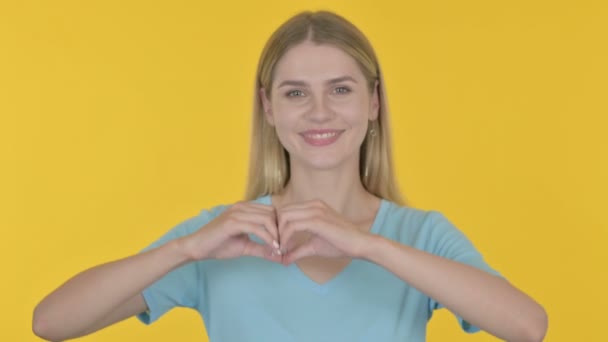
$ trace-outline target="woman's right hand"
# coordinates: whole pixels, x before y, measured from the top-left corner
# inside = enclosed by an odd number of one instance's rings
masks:
[[[275,210],[273,206],[250,202],[237,202],[231,206],[196,232],[182,238],[181,244],[193,261],[207,259],[229,259],[244,256],[254,256],[281,263],[281,254],[278,243],[279,239]],[[266,243],[260,244],[250,239],[248,234],[253,234]]]
[[[220,259],[235,258],[241,256],[255,256],[278,262],[282,259],[273,246],[273,241],[279,241],[275,211],[272,206],[246,202],[240,202],[233,205],[194,233],[171,241],[157,248],[128,257],[91,268],[73,277],[43,299],[36,307],[32,323],[34,332],[39,336],[48,340],[64,340],[85,335],[146,310],[147,306],[141,293],[143,289],[178,267],[192,261],[210,258]],[[265,242],[265,246],[250,240],[247,233],[253,234]]]

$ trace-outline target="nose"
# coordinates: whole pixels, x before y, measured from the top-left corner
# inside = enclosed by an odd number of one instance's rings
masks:
[[[330,107],[327,100],[324,96],[315,96],[314,100],[312,101],[312,105],[310,109],[307,114],[307,119],[313,122],[318,123],[322,123],[331,120],[335,115],[335,114]]]

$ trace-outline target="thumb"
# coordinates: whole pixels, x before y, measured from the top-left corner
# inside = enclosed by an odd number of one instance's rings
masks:
[[[254,242],[249,240],[247,241],[247,245],[243,251],[243,256],[251,256],[260,258],[276,262],[281,262],[282,257],[273,251],[272,249],[265,245]]]

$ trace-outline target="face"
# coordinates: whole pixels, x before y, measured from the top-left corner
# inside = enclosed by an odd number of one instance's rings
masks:
[[[289,49],[276,65],[273,83],[270,92],[270,99],[266,97],[264,89],[259,90],[268,122],[275,127],[280,141],[289,154],[292,167],[299,165],[321,169],[333,168],[348,162],[358,165],[359,149],[367,133],[368,121],[377,119],[379,105],[378,105],[377,82],[371,94],[367,82],[356,61],[340,49],[330,45],[320,45],[310,42],[304,42]]]

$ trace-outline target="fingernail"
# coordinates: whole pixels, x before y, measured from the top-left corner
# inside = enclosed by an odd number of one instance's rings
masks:
[[[277,249],[277,253],[278,255],[282,255],[282,251],[279,249]]]
[[[277,249],[279,249],[279,245],[277,241],[275,240],[273,240],[273,246]]]

